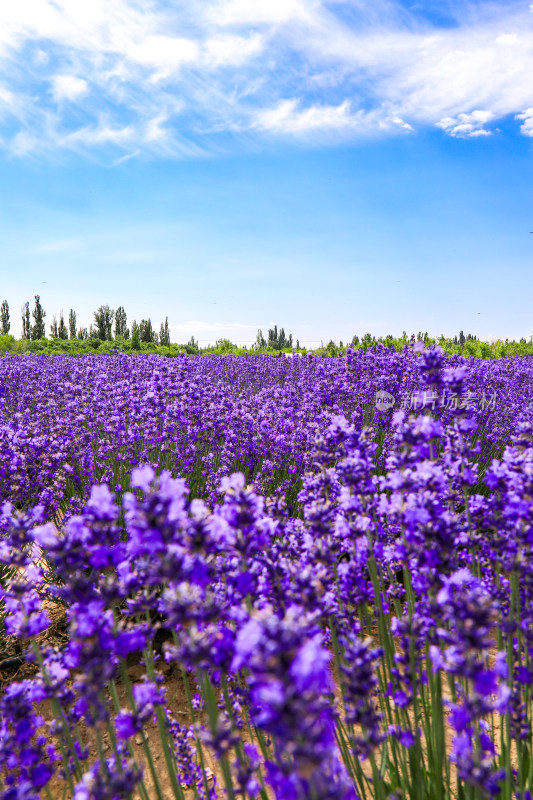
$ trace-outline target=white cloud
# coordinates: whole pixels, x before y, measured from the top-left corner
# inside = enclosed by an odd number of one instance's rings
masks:
[[[71,101],[76,100],[86,94],[88,90],[88,85],[85,80],[72,75],[56,75],[51,78],[52,86],[52,93],[55,101],[58,102],[65,100]]]
[[[522,134],[529,137],[533,137],[533,107],[530,107],[520,114],[516,115],[516,119],[524,121],[520,128]]]
[[[199,341],[204,344],[223,338],[228,338],[241,344],[254,342],[258,328],[265,330],[268,326],[257,324],[249,324],[230,322],[208,322],[200,320],[188,320],[179,324],[169,325],[172,340],[184,342],[193,336]]]
[[[63,137],[61,144],[65,147],[75,147],[79,145],[93,145],[116,144],[121,145],[130,142],[134,135],[134,129],[130,126],[119,128],[114,128],[104,123],[94,126],[83,127]]]
[[[511,45],[515,44],[518,40],[518,35],[515,33],[509,33],[507,34],[502,34],[497,36],[495,40],[497,44],[502,45]]]
[[[148,121],[146,127],[145,140],[148,142],[161,142],[167,139],[169,134],[169,130],[162,127],[162,125],[168,120],[168,116],[166,113],[162,113]]]
[[[38,147],[40,142],[36,137],[25,131],[19,131],[12,139],[10,143],[10,148],[13,154],[17,156],[25,156],[35,151]]]
[[[13,93],[8,89],[0,85],[0,105],[10,109],[14,107],[15,103],[15,97]]]
[[[412,131],[414,130],[412,126],[410,124],[405,122],[402,118],[396,116],[391,118],[391,122],[406,130]]]
[[[218,25],[260,25],[281,24],[293,19],[304,19],[309,18],[314,3],[302,0],[249,0],[221,0],[212,4],[206,14],[210,21]]]
[[[257,330],[258,326],[253,324],[249,324],[229,322],[209,322],[198,320],[190,320],[182,323],[171,325],[169,326],[172,331],[193,331],[199,329],[206,331],[218,332],[222,330],[226,330],[230,329],[235,330]]]
[[[132,61],[149,68],[151,72],[150,80],[155,82],[167,78],[179,70],[185,65],[193,62],[198,58],[199,48],[195,42],[184,38],[157,34],[148,36],[139,42],[128,43],[125,49],[126,54]]]
[[[281,101],[275,108],[263,110],[257,113],[253,126],[261,130],[297,134],[316,130],[343,129],[356,124],[356,120],[350,113],[350,104],[347,100],[337,106],[312,106],[298,111],[298,101],[293,99]]]
[[[264,40],[260,34],[254,34],[247,37],[232,35],[225,35],[213,37],[205,42],[205,48],[206,62],[211,68],[223,65],[230,64],[236,66],[245,62],[252,57],[260,53],[263,48]]]
[[[459,114],[456,118],[446,117],[435,124],[451,136],[466,138],[484,136],[490,135],[490,131],[487,131],[484,126],[491,120],[492,116],[491,112],[477,110],[467,114]]]
[[[384,110],[366,112],[362,110],[352,112],[351,103],[347,99],[337,106],[321,105],[313,105],[302,108],[300,101],[293,99],[282,100],[275,108],[259,110],[256,114],[250,126],[255,129],[278,134],[304,137],[324,134],[344,136],[354,132],[361,136],[371,135],[398,127],[408,131],[414,131],[413,127],[399,116],[387,114]]]
[[[111,165],[137,152],[189,157],[220,150],[219,135],[230,133],[246,143],[254,137],[299,137],[311,142],[389,133],[399,135],[426,126],[437,126],[451,136],[471,138],[487,136],[500,118],[511,115],[522,121],[520,132],[530,137],[530,118],[518,116],[533,106],[533,19],[527,4],[480,4],[471,0],[445,6],[455,23],[446,27],[431,26],[418,12],[416,4],[408,9],[398,0],[359,0],[355,3],[310,0],[191,0],[186,4],[146,0],[19,0],[0,4],[0,146],[17,155],[68,148],[88,155],[100,149]]]

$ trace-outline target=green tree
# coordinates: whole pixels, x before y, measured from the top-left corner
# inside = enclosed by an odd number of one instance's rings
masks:
[[[257,333],[256,339],[253,348],[259,350],[266,349],[267,345],[267,342],[264,337],[261,329],[259,329]]]
[[[491,349],[490,344],[489,344],[485,342],[481,342],[480,345],[480,349],[481,357],[484,359],[490,358],[492,357],[492,353]]]
[[[8,334],[10,329],[10,319],[9,306],[6,300],[3,300],[0,310],[0,334]]]
[[[135,320],[134,320],[132,324],[131,332],[132,336],[131,337],[132,349],[136,350],[140,350],[140,341],[141,343],[140,337],[139,326]]]
[[[159,341],[162,346],[170,347],[170,335],[168,323],[168,317],[165,317],[165,322],[161,324],[160,328]]]
[[[87,340],[89,335],[87,329],[87,328],[82,326],[78,329],[77,334],[77,338],[81,340]]]
[[[268,329],[268,336],[267,347],[274,349],[278,349],[278,334],[277,325],[275,325],[273,329]]]
[[[141,320],[139,327],[139,333],[140,341],[148,343],[153,342],[157,342],[157,335],[153,329],[151,320],[149,317],[148,320]]]
[[[127,316],[124,307],[119,306],[115,313],[115,337],[121,337],[125,339],[129,339],[129,331],[127,327]]]
[[[199,352],[199,346],[198,342],[195,338],[193,334],[189,340],[189,341],[186,346],[186,350],[188,354],[194,354]]]
[[[375,341],[372,336],[369,332],[368,332],[363,335],[361,342],[362,348],[362,349],[367,350],[367,349],[375,344]]]
[[[30,313],[29,302],[26,302],[23,306],[21,310],[22,316],[22,338],[28,340],[31,338],[31,330]]]
[[[227,338],[223,338],[216,341],[215,347],[217,352],[221,354],[233,353],[237,349],[237,345],[233,343]]]
[[[293,339],[292,334],[286,335],[283,327],[279,331],[276,324],[273,329],[268,329],[268,341],[267,343],[268,347],[276,350],[280,350],[293,347]],[[262,332],[257,332],[260,333],[262,338]],[[256,338],[256,346],[258,341]]]
[[[44,320],[46,313],[43,309],[40,302],[40,295],[35,295],[35,306],[32,315],[34,320],[34,324],[31,328],[31,340],[37,340],[45,337],[45,325]]]
[[[64,320],[63,311],[61,311],[60,315],[60,319],[58,329],[58,337],[63,340],[68,339],[68,330]]]
[[[58,329],[57,318],[55,314],[54,314],[52,318],[52,321],[50,327],[50,331],[52,338],[58,338]]]
[[[109,307],[109,305],[101,305],[94,313],[94,317],[96,329],[95,331],[96,337],[104,341],[110,341],[113,339],[112,332],[112,327],[114,315],[114,310]]]
[[[76,337],[76,314],[74,310],[70,309],[69,314],[69,327],[70,339],[74,339],[78,337]]]

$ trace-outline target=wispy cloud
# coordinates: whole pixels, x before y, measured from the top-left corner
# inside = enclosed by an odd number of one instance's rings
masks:
[[[351,134],[368,135],[397,127],[411,132],[414,128],[398,116],[391,116],[383,110],[376,111],[352,110],[352,103],[347,100],[337,106],[325,105],[310,105],[304,108],[298,99],[282,100],[277,106],[271,109],[263,109],[257,112],[251,126],[260,130],[303,138],[322,136],[329,136],[335,134],[347,136]]]
[[[182,323],[169,326],[172,331],[183,333],[189,332],[193,332],[197,330],[208,331],[214,333],[230,330],[247,332],[258,329],[258,325],[230,322],[209,322],[198,320],[189,320]]]
[[[105,122],[101,121],[95,126],[89,126],[80,128],[65,136],[62,141],[62,145],[68,147],[75,147],[79,144],[88,145],[101,145],[110,144],[121,145],[131,141],[135,130],[131,126],[121,127],[113,127]]]
[[[208,67],[212,69],[225,65],[238,66],[244,64],[250,59],[260,54],[264,45],[264,38],[259,33],[255,33],[249,36],[229,35],[218,35],[206,40],[203,52],[203,63]]]
[[[298,107],[300,101],[293,99],[281,101],[275,108],[262,110],[257,113],[253,126],[262,130],[289,133],[304,133],[309,131],[335,129],[342,129],[353,126],[356,122],[350,111],[350,104],[347,100],[337,106],[322,106],[312,105],[301,110]]]
[[[138,149],[134,151],[118,158],[113,161],[111,166],[117,166],[130,160],[140,155],[140,151]]]
[[[418,4],[408,9],[398,0],[361,0],[356,4],[309,0],[193,0],[178,7],[167,0],[91,0],[90,4],[69,0],[22,0],[0,4],[0,146],[19,156],[46,151],[68,150],[88,154],[101,153],[111,163],[122,163],[137,152],[190,157],[220,148],[219,136],[247,133],[251,137],[286,137],[317,141],[415,130],[432,125],[451,136],[473,138],[490,134],[504,116],[517,117],[517,130],[530,137],[533,100],[533,7],[517,0],[485,5],[473,2],[441,4],[447,24],[435,22]]]
[[[213,342],[218,339],[227,338],[240,344],[254,342],[257,331],[262,326],[258,324],[249,324],[233,322],[208,322],[200,320],[189,320],[182,323],[173,325],[169,325],[172,340],[183,342],[193,336],[202,343]],[[262,327],[267,330],[267,325]]]
[[[16,102],[14,93],[4,86],[0,85],[0,108],[12,110]]]

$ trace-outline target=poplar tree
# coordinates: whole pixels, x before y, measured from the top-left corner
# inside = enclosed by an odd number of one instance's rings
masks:
[[[28,340],[31,338],[31,330],[30,313],[29,302],[26,302],[23,306],[21,310],[22,316],[22,338]]]
[[[68,330],[64,320],[63,312],[61,311],[60,315],[60,319],[58,329],[58,337],[64,340],[68,339]]]
[[[104,341],[110,341],[113,339],[112,332],[112,326],[114,315],[114,310],[109,307],[109,305],[105,305],[100,307],[94,312],[94,316],[96,328],[96,334],[98,338]]]
[[[46,314],[40,303],[40,295],[35,295],[35,306],[32,315],[34,319],[34,324],[31,328],[31,340],[37,340],[45,337],[45,329],[44,318]]]
[[[0,334],[8,334],[10,329],[10,320],[9,305],[5,299],[2,303],[0,310]]]
[[[140,341],[148,343],[153,342],[157,342],[157,335],[153,329],[151,320],[149,317],[148,320],[141,320],[139,327],[139,335]]]
[[[115,313],[115,337],[121,337],[125,339],[129,339],[129,331],[127,327],[127,316],[124,307],[119,306]]]
[[[267,342],[264,337],[261,329],[259,329],[257,333],[256,340],[254,346],[257,350],[266,349],[267,345]]]
[[[277,350],[281,350],[285,348],[292,348],[293,342],[292,333],[287,337],[285,333],[284,328],[280,328],[279,332],[276,324],[273,329],[268,329],[268,347]],[[256,346],[259,346],[259,334],[260,332],[262,338],[262,332],[260,331],[257,338],[256,341]]]
[[[159,341],[162,346],[170,347],[170,335],[168,323],[168,317],[165,317],[165,323],[161,323],[160,330]]]
[[[76,314],[74,310],[70,309],[69,316],[69,327],[70,339],[74,339],[77,338],[76,333]]]
[[[139,326],[135,320],[134,320],[132,324],[131,332],[132,334],[131,338],[132,348],[136,350],[140,350],[140,337]]]

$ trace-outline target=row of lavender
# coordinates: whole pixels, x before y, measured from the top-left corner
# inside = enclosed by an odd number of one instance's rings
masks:
[[[486,385],[503,395],[512,439],[501,459],[491,462],[478,492],[479,444],[475,441],[476,411],[452,407],[440,412],[409,415],[395,411],[385,432],[387,461],[376,471],[376,426],[363,427],[357,405],[351,410],[355,425],[338,415],[324,428],[308,462],[313,466],[302,485],[303,519],[291,518],[275,506],[268,514],[262,496],[246,485],[241,473],[222,479],[215,507],[189,494],[183,480],[157,475],[152,467],[135,469],[119,504],[106,485],[93,487],[83,512],[68,519],[61,532],[45,521],[44,507],[18,514],[9,503],[2,506],[0,562],[4,565],[4,597],[7,635],[19,638],[36,664],[36,677],[9,684],[0,701],[0,768],[3,799],[72,796],[76,800],[184,798],[182,783],[193,786],[196,797],[365,798],[364,800],[529,798],[533,783],[533,424],[528,420],[527,363],[485,374]],[[176,382],[175,410],[186,408],[178,391],[186,391],[190,408],[198,410],[197,393],[224,415],[224,402],[241,402],[242,416],[258,414],[253,392],[263,397],[267,420],[315,410],[318,431],[326,413],[350,400],[366,379],[381,389],[411,381],[429,396],[460,395],[484,386],[476,364],[450,368],[436,350],[400,359],[378,354],[327,367],[223,361],[217,381],[201,363],[183,366]],[[171,664],[182,676],[189,695],[190,726],[174,718],[163,675]],[[94,360],[91,399],[122,398],[118,368]],[[45,636],[53,604],[64,608],[69,632],[66,646],[57,647]],[[131,369],[145,391],[150,380],[155,403],[167,375],[153,376],[161,362],[136,363]],[[131,686],[128,664],[142,653],[146,679]],[[222,790],[207,778],[205,763],[213,753],[219,764]],[[63,401],[86,417],[90,404],[64,390]],[[155,719],[165,768],[154,763],[154,734],[147,734]],[[277,458],[299,426],[279,434]],[[134,402],[145,411],[146,398],[130,399],[128,428],[134,424]],[[118,427],[103,414],[98,425],[110,425],[109,444]],[[135,417],[155,438],[156,422]],[[54,390],[44,361],[42,384]],[[247,405],[234,384],[240,378],[247,393]],[[49,722],[40,713],[47,703],[54,709]],[[190,423],[190,431],[208,427],[202,419]],[[166,639],[162,659],[153,645]],[[276,432],[264,431],[272,449]]]
[[[200,357],[169,360],[158,356],[98,356],[81,358],[34,356],[0,358],[0,499],[11,499],[19,509],[41,503],[48,515],[76,513],[87,499],[89,487],[98,482],[105,482],[118,494],[128,489],[129,474],[136,465],[148,463],[186,478],[192,493],[215,502],[221,478],[239,470],[265,495],[276,493],[292,508],[303,474],[311,468],[314,438],[325,431],[333,414],[343,414],[358,431],[372,419],[379,422],[376,434],[380,442],[379,462],[382,467],[391,442],[391,412],[374,408],[375,392],[387,391],[395,400],[394,409],[414,407],[424,400],[445,423],[461,403],[478,422],[486,459],[506,442],[518,419],[529,418],[533,404],[533,386],[530,360],[517,358],[490,362],[452,357],[446,361],[451,366],[464,365],[466,380],[461,396],[446,389],[419,399],[418,354],[412,347],[400,354],[382,347],[367,353],[348,351],[348,356],[333,359],[253,357]]]

